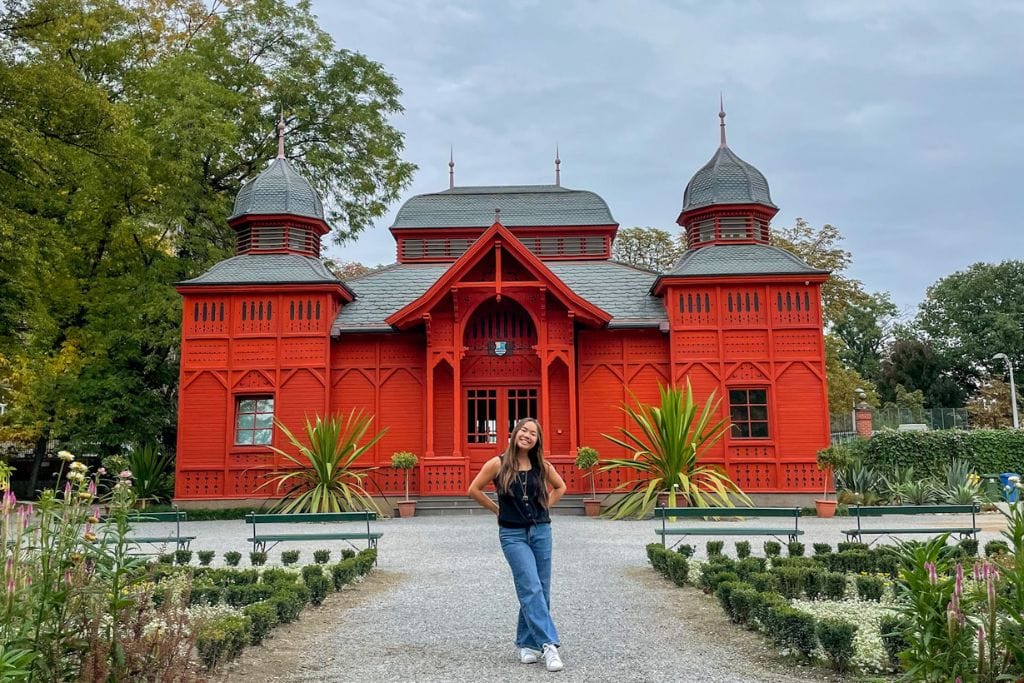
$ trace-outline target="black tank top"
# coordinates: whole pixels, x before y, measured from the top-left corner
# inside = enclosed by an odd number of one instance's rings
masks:
[[[539,468],[533,467],[529,470],[516,472],[510,484],[509,492],[502,493],[496,478],[494,483],[498,493],[498,523],[500,527],[511,528],[528,528],[536,524],[550,523],[549,511],[540,503],[539,496],[542,483]]]

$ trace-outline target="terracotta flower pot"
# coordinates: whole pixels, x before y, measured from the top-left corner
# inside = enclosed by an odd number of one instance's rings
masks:
[[[584,499],[584,504],[586,516],[593,517],[599,516],[601,512],[601,501],[598,499]]]
[[[816,513],[819,518],[830,518],[834,517],[837,504],[837,500],[816,500],[815,503],[816,509]]]
[[[416,500],[404,500],[397,503],[400,518],[410,518],[415,516],[416,506]]]

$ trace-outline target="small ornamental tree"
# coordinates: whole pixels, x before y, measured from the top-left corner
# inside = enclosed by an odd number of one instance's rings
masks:
[[[591,499],[596,499],[596,488],[593,468],[598,464],[599,458],[599,454],[597,450],[588,446],[582,446],[577,449],[577,453],[575,463],[578,469],[585,472],[591,481],[592,494]]]
[[[404,470],[405,478],[405,501],[410,500],[409,493],[409,473],[411,469],[415,467],[418,462],[417,456],[410,452],[397,452],[392,455],[392,465],[395,469]]]

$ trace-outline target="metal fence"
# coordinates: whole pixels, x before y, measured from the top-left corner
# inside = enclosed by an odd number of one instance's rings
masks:
[[[872,409],[874,431],[885,429],[898,429],[902,425],[924,425],[924,429],[933,430],[956,429],[970,429],[967,410],[963,408],[908,409],[893,407],[882,409]],[[852,412],[830,416],[832,443],[840,443],[856,438],[856,429]]]

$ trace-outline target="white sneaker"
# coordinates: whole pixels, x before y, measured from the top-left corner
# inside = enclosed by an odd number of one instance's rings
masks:
[[[553,672],[560,671],[565,667],[559,655],[558,647],[552,644],[545,644],[543,647],[543,654],[547,670]]]
[[[519,661],[523,664],[530,664],[538,662],[542,652],[533,649],[524,647],[519,649]]]

